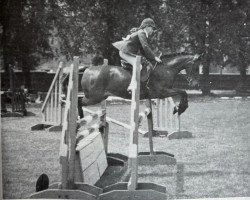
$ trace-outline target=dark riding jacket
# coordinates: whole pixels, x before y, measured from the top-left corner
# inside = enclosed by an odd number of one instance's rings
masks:
[[[136,32],[132,33],[129,37],[129,38],[124,39],[124,40],[113,43],[113,46],[124,53],[129,54],[134,56],[138,55],[142,55],[146,57],[150,62],[153,62],[155,60],[155,56],[148,43],[148,37],[145,31],[140,29]]]

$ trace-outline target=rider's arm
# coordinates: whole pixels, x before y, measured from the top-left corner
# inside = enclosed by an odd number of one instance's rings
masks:
[[[155,56],[149,45],[147,41],[147,37],[145,32],[143,30],[139,30],[138,33],[138,37],[141,44],[146,58],[151,61],[155,61]]]

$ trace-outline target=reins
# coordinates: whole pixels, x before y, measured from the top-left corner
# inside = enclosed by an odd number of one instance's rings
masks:
[[[154,66],[152,71],[154,71],[158,63],[157,61]],[[162,52],[160,52],[159,58],[161,58],[162,54]]]
[[[153,68],[153,70],[149,72],[148,78],[146,84],[146,88],[150,89],[149,88],[148,85],[151,73],[152,73],[152,71],[154,71],[158,63],[159,62],[156,62]],[[160,52],[159,58],[161,58],[162,54],[162,52]]]

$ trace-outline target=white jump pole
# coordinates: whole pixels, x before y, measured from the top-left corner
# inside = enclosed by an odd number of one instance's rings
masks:
[[[179,116],[177,112],[174,116],[173,111],[176,106],[172,98],[170,96],[169,98],[161,99],[157,99],[156,104],[156,119],[157,125],[155,129],[158,134],[167,136],[170,139],[192,138],[192,133],[188,131],[182,131],[181,128],[181,119],[180,114]]]

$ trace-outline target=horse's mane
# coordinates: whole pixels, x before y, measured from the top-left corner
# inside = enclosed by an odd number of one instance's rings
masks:
[[[193,59],[193,54],[183,52],[181,53],[175,53],[162,55],[161,58],[162,61],[161,66],[169,68],[175,68],[180,66],[180,63],[184,62],[185,62],[190,59]],[[179,63],[177,66],[175,63]]]
[[[191,55],[191,54],[184,52],[180,52],[182,53],[175,53],[169,54],[165,54],[161,56],[161,59],[170,59],[174,58],[178,56],[184,56]]]

